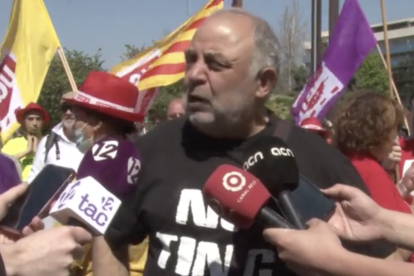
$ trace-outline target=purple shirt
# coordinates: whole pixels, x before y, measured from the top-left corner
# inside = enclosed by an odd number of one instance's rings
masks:
[[[9,157],[3,154],[0,154],[0,194],[4,193],[6,191],[12,187],[13,187],[21,183],[21,179],[17,170],[15,162]]]
[[[140,155],[134,144],[127,140],[121,138],[105,137],[93,145],[91,149],[86,152],[79,166],[77,177],[79,179],[89,176],[91,176],[109,191],[122,200],[126,195],[135,190],[135,185],[138,178],[138,174],[141,168]]]

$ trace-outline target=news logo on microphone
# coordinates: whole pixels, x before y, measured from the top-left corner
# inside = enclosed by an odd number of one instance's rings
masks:
[[[246,183],[246,179],[241,173],[236,171],[226,173],[223,177],[223,179],[222,183],[224,188],[229,191],[233,192],[237,192],[241,190],[245,187]]]
[[[72,218],[84,223],[92,230],[100,234],[104,234],[109,226],[121,204],[120,200],[108,191],[98,182],[92,177],[86,177],[68,185],[66,189],[61,194],[58,200],[52,208],[49,214],[51,216],[62,224],[65,224]]]

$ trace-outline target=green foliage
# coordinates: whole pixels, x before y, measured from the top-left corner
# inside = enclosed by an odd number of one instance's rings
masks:
[[[300,92],[304,86],[305,86],[308,79],[308,75],[309,75],[304,65],[296,67],[291,71],[293,71],[292,73],[295,83],[294,91]]]
[[[40,94],[39,104],[48,111],[51,116],[51,127],[60,121],[60,99],[63,94],[72,90],[66,74],[61,62],[60,58],[56,55],[51,64]],[[77,85],[82,84],[90,70],[98,70],[102,71],[104,70],[102,66],[104,62],[101,55],[100,49],[99,49],[95,54],[91,55],[86,54],[86,53],[74,50],[65,50],[65,54],[73,75],[75,81]]]
[[[289,96],[282,96],[276,95],[276,96],[268,100],[266,104],[267,107],[275,113],[275,115],[282,119],[288,119],[288,120],[292,119],[290,111],[292,105],[294,101],[294,98]]]
[[[160,91],[158,96],[154,101],[151,111],[150,110],[151,116],[158,118],[164,118],[166,114],[169,102],[175,98],[179,98],[182,96],[183,90],[183,81],[181,80],[171,85],[163,87],[160,88]]]
[[[122,61],[129,60],[129,59],[133,59],[135,56],[144,51],[148,48],[143,45],[143,46],[139,48],[133,45],[127,44],[125,46],[125,54],[124,52],[121,56]]]
[[[350,82],[355,86],[352,88],[361,89],[366,89],[373,90],[379,93],[387,94],[389,90],[388,83],[388,77],[387,72],[379,55],[375,53],[370,53],[364,61],[354,76],[354,83]]]

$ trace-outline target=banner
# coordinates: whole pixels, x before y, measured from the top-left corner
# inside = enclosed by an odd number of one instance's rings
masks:
[[[342,94],[349,81],[370,52],[377,43],[376,39],[366,18],[357,0],[346,0],[344,4],[335,27],[335,32],[331,36],[329,43],[324,55],[322,63],[313,74],[293,105],[292,113],[298,125],[304,119],[311,117],[322,119],[336,101]]]
[[[5,37],[0,49],[0,125],[2,129],[1,136],[3,141],[9,138],[19,127],[14,113],[17,108],[24,108],[29,102],[37,102],[46,75],[51,61],[60,45],[58,38],[43,2],[42,0],[14,0],[10,17],[9,26]]]
[[[210,0],[206,5],[177,29],[169,35],[161,40],[155,43],[153,47],[137,55],[134,59],[128,60],[112,68],[110,72],[122,78],[125,78],[138,86],[140,92],[136,109],[139,112],[146,114],[151,107],[154,100],[158,94],[159,87],[170,85],[178,81],[184,77],[185,65],[184,51],[189,47],[192,38],[197,28],[209,15],[218,10],[223,8],[223,0]]]

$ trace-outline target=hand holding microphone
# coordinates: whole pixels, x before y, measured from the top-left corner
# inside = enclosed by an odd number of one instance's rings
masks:
[[[43,228],[42,221],[38,218],[34,218],[30,227],[23,228],[23,237],[15,242],[3,235],[0,244],[0,254],[6,269],[7,275],[32,276],[51,276],[68,275],[68,268],[74,258],[80,253],[81,245],[91,241],[92,237],[86,230],[76,227],[61,227],[35,232]],[[27,193],[29,187],[25,182],[12,188],[0,195],[0,220],[5,217],[10,206]]]
[[[7,275],[30,276],[67,276],[69,273],[69,268],[73,261],[82,254],[82,245],[92,241],[92,235],[87,231],[78,227],[63,227],[52,228],[35,233],[29,236],[21,239],[13,244],[0,245],[0,251],[6,267]]]
[[[276,246],[279,258],[284,261],[289,268],[297,274],[305,276],[312,275],[317,275],[322,272],[334,270],[329,266],[335,266],[347,252],[342,246],[340,240],[327,223],[318,219],[312,219],[307,223],[308,229],[304,230],[281,229],[271,228],[264,230],[263,235],[266,240]]]

